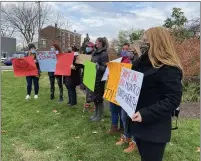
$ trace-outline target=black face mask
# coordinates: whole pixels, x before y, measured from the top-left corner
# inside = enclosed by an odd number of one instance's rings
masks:
[[[142,55],[147,54],[148,54],[148,52],[150,48],[150,44],[148,43],[145,44],[140,47],[140,48]]]

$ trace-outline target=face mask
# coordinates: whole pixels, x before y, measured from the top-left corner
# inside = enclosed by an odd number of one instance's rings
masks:
[[[89,53],[92,51],[92,48],[88,47],[86,47],[86,52]]]
[[[128,55],[128,51],[123,50],[122,52],[121,50],[121,56],[123,57],[127,57]]]
[[[54,51],[55,51],[55,48],[52,48],[49,50]]]
[[[32,53],[36,53],[36,50],[32,49],[31,52]]]
[[[142,55],[144,54],[148,54],[149,48],[150,48],[150,44],[148,43],[145,44],[140,47],[140,48]]]

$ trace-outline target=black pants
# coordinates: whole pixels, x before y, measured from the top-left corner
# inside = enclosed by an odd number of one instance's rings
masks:
[[[27,94],[30,95],[31,95],[32,87],[32,81],[34,83],[34,87],[35,95],[38,95],[39,89],[39,77],[33,76],[28,76],[26,77],[27,85]]]
[[[77,104],[77,99],[76,86],[72,86],[68,85],[65,87],[67,87],[68,93],[68,99],[69,97],[68,101],[69,99],[68,104],[75,105]]]
[[[52,96],[54,96],[55,86],[55,78],[56,78],[58,85],[60,93],[60,98],[63,99],[63,87],[62,76],[59,76],[49,75],[50,85],[50,91]]]
[[[135,138],[136,143],[140,154],[141,156],[141,161],[162,161],[165,149],[166,143],[154,143],[141,140],[142,139]]]

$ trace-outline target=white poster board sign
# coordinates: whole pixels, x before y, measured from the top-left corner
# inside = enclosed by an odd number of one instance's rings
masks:
[[[132,118],[132,117],[135,112],[137,105],[140,93],[143,80],[144,74],[139,72],[134,71],[127,68],[122,68],[121,75],[120,79],[116,96],[116,100],[120,105],[127,113],[130,118]]]
[[[38,63],[39,61],[40,70],[43,72],[55,72],[57,60],[56,59],[56,52],[54,51],[38,51],[37,55]]]
[[[108,78],[109,72],[109,68],[107,67],[105,71],[101,81],[106,81]],[[117,59],[116,59],[112,61],[109,62],[116,62],[120,63],[122,61],[122,57]]]

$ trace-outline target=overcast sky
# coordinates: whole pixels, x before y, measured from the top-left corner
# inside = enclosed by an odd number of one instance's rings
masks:
[[[76,30],[77,32],[82,34],[82,41],[85,36],[87,32],[88,33],[93,42],[97,37],[101,36],[105,36],[110,40],[116,37],[119,30],[126,29],[133,27],[137,29],[146,29],[155,26],[162,25],[165,19],[171,15],[173,7],[178,7],[182,9],[188,19],[196,18],[200,17],[200,2],[43,2],[50,4],[55,11],[58,11],[67,16],[70,21],[72,25],[71,30]]]

